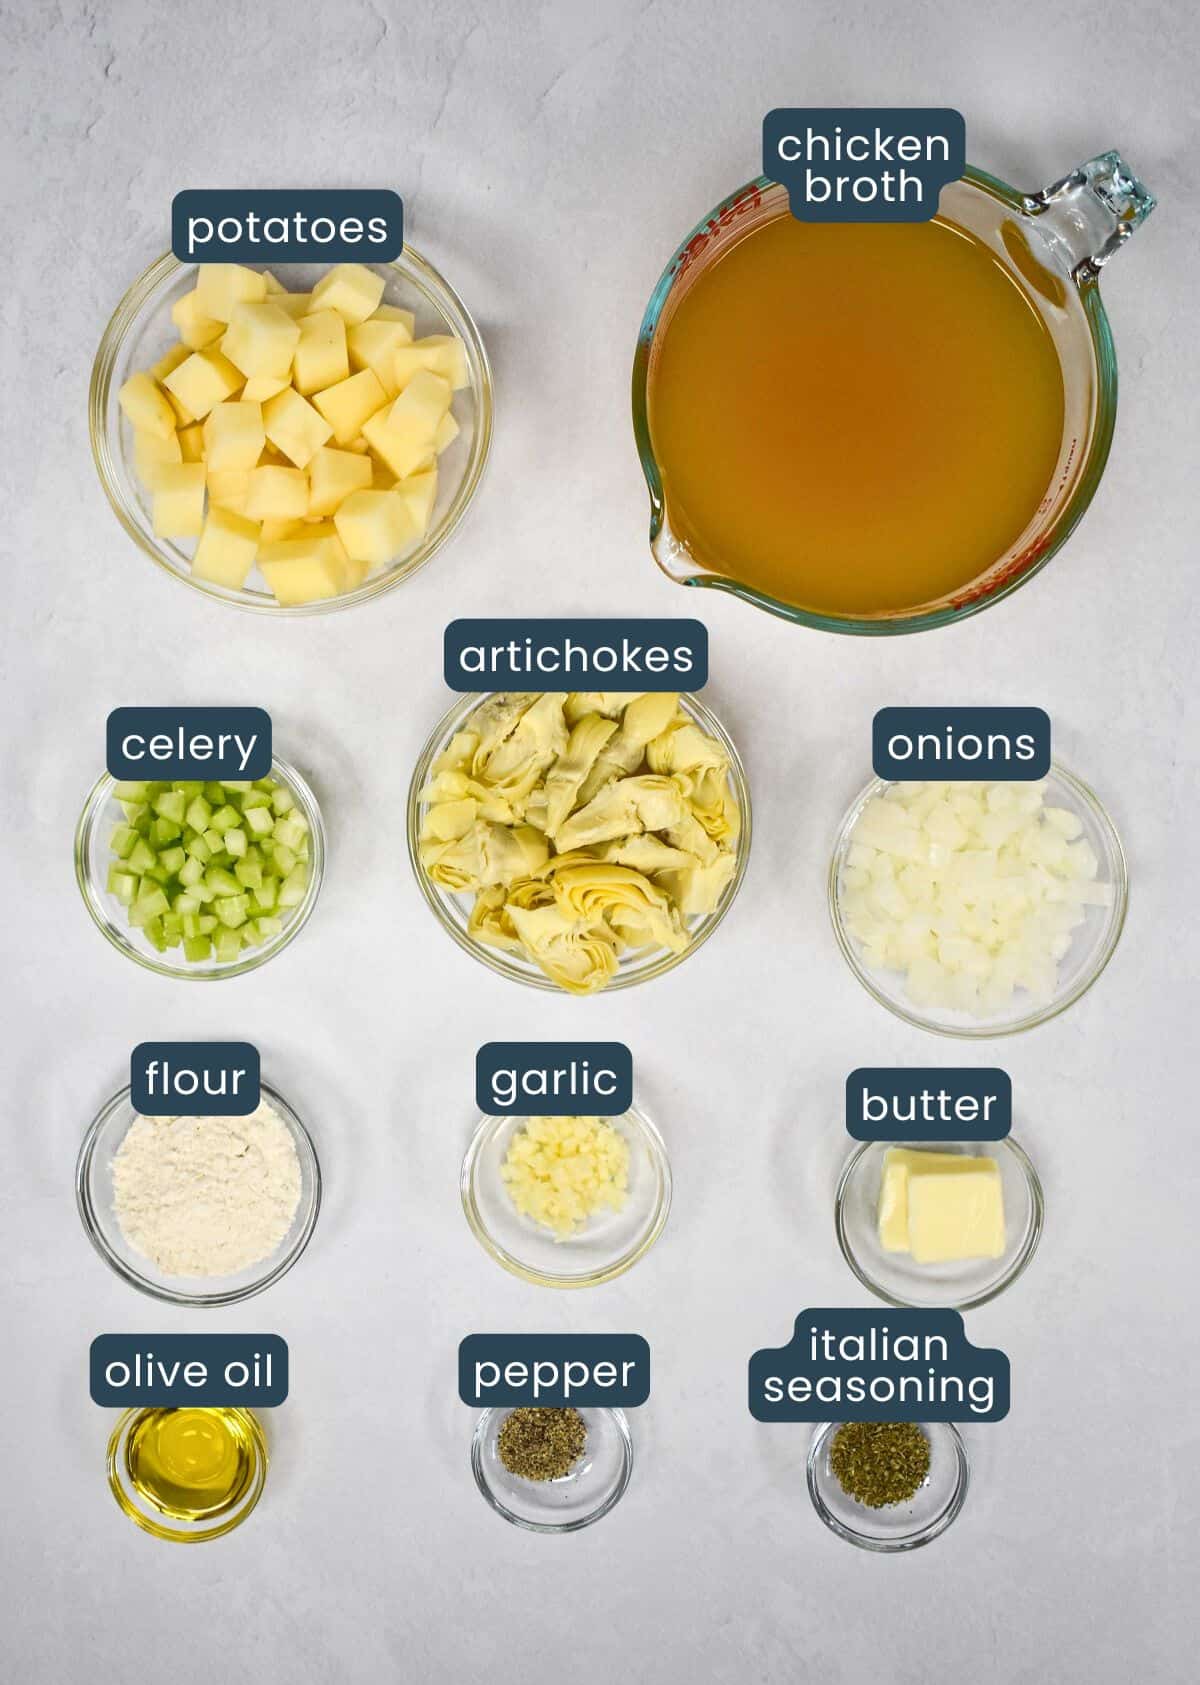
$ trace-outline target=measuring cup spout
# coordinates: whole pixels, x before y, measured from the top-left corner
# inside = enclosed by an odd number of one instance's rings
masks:
[[[1092,158],[1049,186],[1024,196],[1026,213],[1041,219],[1040,227],[1055,254],[1079,286],[1097,280],[1100,271],[1153,210],[1157,201],[1116,150],[1111,150]]]

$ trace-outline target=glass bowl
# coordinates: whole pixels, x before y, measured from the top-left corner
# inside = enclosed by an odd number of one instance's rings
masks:
[[[458,698],[431,733],[414,770],[408,797],[407,830],[409,858],[419,887],[440,924],[463,950],[501,976],[533,987],[558,993],[565,992],[524,954],[491,947],[477,940],[467,928],[474,897],[471,893],[458,895],[431,880],[419,861],[419,840],[426,807],[418,798],[429,779],[434,761],[443,753],[455,733],[463,729],[471,714],[493,693],[471,693]],[[690,944],[680,954],[653,948],[625,952],[620,956],[616,973],[597,993],[606,994],[661,976],[691,956],[713,933],[730,908],[743,881],[749,857],[752,826],[749,788],[745,770],[735,745],[715,715],[693,695],[683,694],[679,699],[680,708],[708,734],[720,741],[729,759],[729,782],[741,814],[735,871],[713,912],[689,920]]]
[[[197,980],[212,980],[241,975],[258,967],[279,953],[295,938],[311,916],[324,877],[325,831],[316,796],[301,775],[286,762],[277,758],[272,761],[271,775],[287,786],[305,815],[309,828],[309,880],[304,899],[292,911],[279,933],[268,941],[241,953],[236,960],[221,962],[213,956],[193,964],[184,959],[181,947],[158,952],[140,930],[128,924],[123,906],[106,889],[108,870],[113,858],[108,844],[113,827],[125,818],[114,793],[115,781],[107,772],[96,782],[86,801],[77,826],[74,846],[76,879],[88,911],[97,927],[115,948],[149,970],[165,976]]]
[[[321,1175],[315,1148],[306,1127],[280,1094],[263,1081],[260,1092],[287,1126],[297,1153],[301,1176],[300,1200],[287,1234],[271,1256],[231,1275],[213,1278],[167,1276],[126,1240],[114,1210],[112,1159],[136,1117],[128,1085],[111,1098],[92,1122],[81,1145],[76,1172],[76,1198],[80,1216],[89,1239],[111,1268],[130,1285],[153,1297],[177,1304],[198,1307],[225,1306],[245,1300],[271,1286],[290,1270],[306,1248],[315,1228],[321,1201]]]
[[[280,606],[256,570],[245,587],[233,589],[192,578],[189,546],[154,535],[149,497],[134,471],[131,430],[118,405],[117,394],[127,376],[156,362],[177,341],[170,315],[172,305],[195,285],[195,266],[181,264],[168,252],[139,275],[119,304],[102,337],[93,368],[89,398],[89,424],[93,454],[101,484],[121,524],[149,558],[171,576],[217,600],[259,612],[294,617],[328,612],[372,599],[414,573],[437,553],[459,526],[479,486],[489,454],[493,425],[493,387],[489,361],[477,326],[451,286],[428,261],[407,245],[396,262],[366,265],[385,277],[384,303],[415,311],[420,335],[453,333],[465,344],[470,385],[455,395],[453,411],[462,431],[440,458],[437,499],[429,527],[419,544],[339,597],[288,607]],[[289,291],[311,287],[329,265],[282,265]]]
[[[1044,1201],[1040,1180],[1027,1154],[1011,1137],[995,1142],[867,1142],[856,1147],[843,1168],[835,1193],[835,1225],[840,1248],[852,1271],[869,1290],[890,1304],[921,1309],[952,1308],[962,1311],[994,1299],[1024,1272],[1038,1247],[1044,1222]],[[888,1252],[880,1244],[877,1231],[877,1210],[884,1158],[892,1144],[935,1152],[994,1157],[1001,1177],[1007,1243],[1003,1256],[934,1265],[918,1265],[909,1254]]]
[[[807,1485],[815,1511],[828,1528],[846,1541],[870,1551],[889,1553],[913,1550],[930,1542],[944,1532],[959,1515],[970,1483],[966,1448],[955,1425],[943,1422],[917,1423],[932,1447],[930,1469],[923,1485],[909,1502],[873,1509],[846,1495],[829,1465],[829,1447],[841,1423],[832,1422],[817,1425],[807,1463]]]
[[[203,1542],[226,1534],[241,1524],[255,1508],[264,1488],[268,1462],[265,1434],[256,1416],[247,1409],[231,1409],[224,1414],[236,1417],[251,1464],[246,1485],[232,1502],[201,1517],[174,1514],[149,1501],[138,1489],[129,1472],[127,1456],[131,1434],[145,1416],[156,1412],[135,1406],[123,1412],[114,1429],[107,1449],[107,1465],[110,1488],[122,1511],[142,1529],[157,1538],[180,1543]]]
[[[1091,788],[1055,760],[1044,783],[1047,804],[1071,809],[1083,823],[1082,837],[1090,842],[1101,864],[1097,882],[1112,885],[1112,901],[1109,907],[1087,906],[1085,920],[1072,934],[1071,946],[1058,966],[1057,985],[1052,999],[1039,1003],[1024,989],[1014,991],[1011,1006],[1002,1013],[977,1018],[947,1007],[920,1007],[907,998],[903,972],[869,969],[844,922],[840,894],[841,878],[855,825],[866,804],[889,788],[889,781],[875,778],[860,792],[844,816],[835,841],[827,881],[830,914],[837,943],[854,974],[873,997],[902,1020],[918,1028],[957,1038],[988,1038],[1017,1033],[1049,1021],[1077,1001],[1099,977],[1115,951],[1127,913],[1128,873],[1123,847],[1109,815]]]
[[[619,1277],[648,1252],[664,1229],[671,1205],[672,1177],[665,1145],[655,1126],[640,1111],[633,1110],[607,1120],[627,1140],[630,1151],[628,1196],[622,1210],[597,1213],[579,1235],[556,1241],[552,1233],[515,1209],[501,1177],[501,1168],[513,1136],[524,1126],[526,1118],[482,1116],[465,1156],[460,1177],[462,1203],[469,1226],[484,1249],[509,1272],[539,1286],[570,1288],[593,1286]]]
[[[493,1510],[514,1526],[541,1533],[575,1532],[596,1522],[617,1504],[629,1484],[633,1461],[632,1439],[625,1414],[619,1409],[579,1408],[587,1430],[587,1443],[582,1457],[566,1476],[552,1481],[533,1481],[512,1474],[501,1461],[498,1450],[498,1434],[510,1411],[505,1408],[489,1408],[480,1415],[471,1442],[471,1466],[478,1488]]]

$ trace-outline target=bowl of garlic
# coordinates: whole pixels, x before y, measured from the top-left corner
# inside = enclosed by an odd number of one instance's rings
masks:
[[[93,453],[105,493],[125,530],[158,566],[208,595],[244,608],[293,616],[321,612],[371,599],[408,577],[433,556],[459,526],[483,476],[492,434],[492,379],[483,340],[465,306],[437,270],[409,246],[394,263],[284,266],[282,281],[271,270],[231,264],[183,265],[167,253],[139,276],[120,303],[102,338],[93,369],[88,410]]]
[[[1089,990],[1114,953],[1124,923],[1128,892],[1127,866],[1119,837],[1100,799],[1079,779],[1056,761],[1039,782],[871,782],[852,803],[841,824],[829,868],[828,893],[835,937],[852,970],[875,999],[913,1026],[956,1037],[993,1037],[1030,1029],[1065,1010]]]
[[[643,982],[674,968],[711,936],[731,906],[745,874],[751,838],[750,794],[738,750],[715,716],[693,696],[674,693],[496,693],[461,697],[436,726],[415,768],[407,804],[410,861],[427,903],[458,945],[502,976],[540,988],[584,995]]]

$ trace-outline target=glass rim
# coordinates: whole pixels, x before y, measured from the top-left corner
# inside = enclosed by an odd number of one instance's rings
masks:
[[[444,902],[454,897],[433,883],[419,860],[420,827],[423,805],[418,799],[436,757],[476,707],[499,692],[462,692],[434,727],[415,766],[408,793],[406,830],[409,861],[422,895],[443,928],[462,950],[497,974],[521,984],[562,996],[572,993],[534,967],[519,965],[503,950],[479,942],[452,918]],[[691,691],[679,695],[679,705],[692,714],[705,731],[719,739],[729,758],[729,771],[740,813],[735,870],[716,908],[691,931],[688,946],[677,953],[664,949],[641,965],[619,966],[615,974],[601,987],[580,998],[593,998],[650,981],[674,969],[698,951],[722,922],[737,897],[748,866],[752,834],[752,813],[748,777],[736,745],[716,715]]]
[[[310,826],[309,882],[304,897],[277,936],[240,956],[233,963],[205,970],[168,960],[169,949],[163,954],[142,952],[115,919],[108,916],[106,897],[91,873],[90,849],[92,835],[117,782],[106,770],[88,792],[74,834],[74,860],[76,881],[90,917],[113,948],[153,973],[187,981],[210,982],[241,975],[267,962],[290,944],[310,919],[324,878],[326,836],[320,806],[309,784],[295,768],[278,756],[272,758],[272,776],[277,776],[301,802]]]
[[[1042,1183],[1030,1157],[1016,1139],[1009,1135],[997,1141],[976,1144],[1009,1151],[1024,1179],[1030,1199],[1029,1227],[1024,1242],[1007,1270],[987,1288],[954,1301],[931,1306],[898,1296],[877,1281],[860,1261],[849,1240],[845,1219],[845,1199],[851,1180],[862,1159],[873,1147],[911,1144],[908,1140],[857,1142],[843,1166],[835,1189],[834,1204],[835,1231],[842,1257],[859,1282],[883,1302],[899,1308],[968,1310],[981,1306],[996,1298],[1023,1275],[1037,1252],[1044,1228],[1045,1203]]]
[[[480,330],[457,292],[434,265],[407,243],[397,259],[371,267],[394,270],[419,290],[444,319],[457,329],[466,344],[476,410],[471,452],[461,481],[440,525],[397,565],[371,575],[353,590],[309,603],[283,606],[263,593],[251,594],[195,578],[171,563],[160,546],[135,517],[122,494],[113,465],[119,453],[109,433],[107,411],[113,376],[119,354],[143,307],[174,274],[189,267],[168,251],[148,265],[126,290],[104,330],[93,363],[88,402],[89,435],[93,459],[104,493],[120,524],[145,555],[168,576],[215,601],[252,613],[294,619],[343,610],[373,599],[406,580],[435,557],[461,525],[477,493],[489,461],[494,425],[495,399],[492,369]]]
[[[1053,1020],[1083,997],[1105,971],[1119,944],[1128,911],[1129,869],[1121,838],[1103,802],[1086,783],[1053,757],[1049,769],[1083,805],[1104,837],[1111,854],[1113,899],[1106,931],[1091,959],[1060,997],[1031,1010],[1011,1023],[943,1024],[889,996],[878,984],[862,960],[842,918],[839,893],[840,872],[852,827],[866,802],[898,781],[873,777],[851,802],[838,826],[827,874],[827,902],[836,943],[854,976],[872,997],[895,1016],[915,1028],[954,1039],[969,1040],[997,1039],[1031,1030]]]
[[[213,1524],[189,1529],[160,1512],[161,1520],[139,1507],[125,1485],[123,1478],[123,1454],[129,1433],[136,1421],[156,1406],[137,1405],[126,1408],[117,1420],[109,1439],[106,1458],[110,1489],[123,1513],[144,1531],[165,1541],[185,1544],[202,1543],[225,1535],[241,1524],[255,1510],[264,1489],[269,1461],[265,1432],[256,1414],[248,1408],[239,1406],[224,1407],[244,1421],[255,1450],[255,1468],[251,1483],[234,1510],[214,1518]]]
[[[264,1080],[260,1082],[261,1093],[289,1128],[300,1159],[307,1164],[312,1184],[311,1202],[301,1228],[291,1246],[263,1276],[237,1288],[198,1294],[151,1281],[112,1249],[98,1219],[90,1180],[100,1137],[111,1118],[130,1103],[131,1086],[127,1084],[102,1105],[84,1135],[77,1158],[75,1180],[76,1206],[86,1234],[95,1250],[123,1281],[148,1297],[191,1308],[223,1307],[244,1301],[266,1290],[287,1274],[307,1249],[321,1209],[323,1184],[317,1151],[306,1125],[279,1092]]]
[[[491,1406],[483,1409],[473,1431],[470,1452],[472,1472],[478,1489],[494,1512],[511,1524],[526,1531],[550,1534],[577,1532],[599,1520],[613,1509],[626,1492],[631,1479],[634,1459],[633,1439],[625,1411],[618,1407],[586,1407],[609,1417],[616,1429],[621,1455],[621,1467],[617,1483],[597,1507],[585,1515],[563,1522],[536,1521],[519,1515],[502,1502],[486,1480],[483,1468],[483,1447],[489,1423],[494,1416],[511,1413],[512,1406]]]
[[[539,1270],[522,1262],[494,1239],[480,1212],[474,1187],[482,1151],[505,1123],[524,1121],[507,1115],[481,1114],[465,1153],[460,1172],[460,1195],[464,1214],[473,1235],[486,1252],[509,1273],[536,1286],[568,1290],[591,1287],[611,1281],[626,1273],[649,1252],[665,1230],[673,1200],[673,1179],[669,1155],[663,1137],[648,1115],[634,1103],[623,1113],[610,1115],[632,1119],[659,1175],[659,1193],[646,1227],[636,1241],[619,1257],[610,1264],[571,1276]]]
[[[974,595],[966,602],[906,614],[875,617],[832,616],[786,604],[753,587],[714,572],[674,581],[688,588],[717,590],[735,596],[788,622],[831,633],[860,636],[896,636],[925,631],[960,622],[1005,599],[1039,573],[1072,535],[1091,503],[1108,459],[1115,425],[1118,388],[1115,348],[1095,273],[1070,276],[1081,302],[1091,339],[1097,380],[1097,403],[1078,481],[1055,525],[1052,536],[1021,569],[994,587]],[[689,245],[746,194],[778,188],[782,185],[760,174],[727,195],[687,233],[666,264],[651,295],[639,329],[632,376],[632,407],[635,442],[651,505],[649,537],[652,552],[664,524],[665,507],[661,480],[650,434],[648,411],[649,349],[676,276],[676,267]],[[969,164],[958,179],[1023,216],[1030,215],[1027,195],[997,177]]]
[[[833,1513],[820,1490],[818,1469],[829,1434],[845,1424],[840,1421],[816,1423],[806,1465],[806,1481],[813,1508],[822,1522],[837,1536],[858,1547],[875,1553],[892,1554],[907,1552],[923,1547],[945,1532],[961,1512],[970,1486],[970,1462],[964,1441],[957,1425],[951,1422],[917,1425],[923,1427],[933,1425],[946,1431],[955,1454],[956,1474],[954,1489],[946,1505],[929,1523],[911,1533],[893,1538],[874,1537],[849,1526]]]

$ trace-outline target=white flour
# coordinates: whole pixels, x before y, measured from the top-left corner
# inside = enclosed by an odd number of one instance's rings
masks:
[[[264,1101],[255,1112],[243,1117],[136,1117],[115,1154],[112,1167],[115,1215],[127,1242],[170,1277],[224,1277],[270,1257],[288,1232],[302,1193],[300,1166],[290,1132],[273,1108]]]

